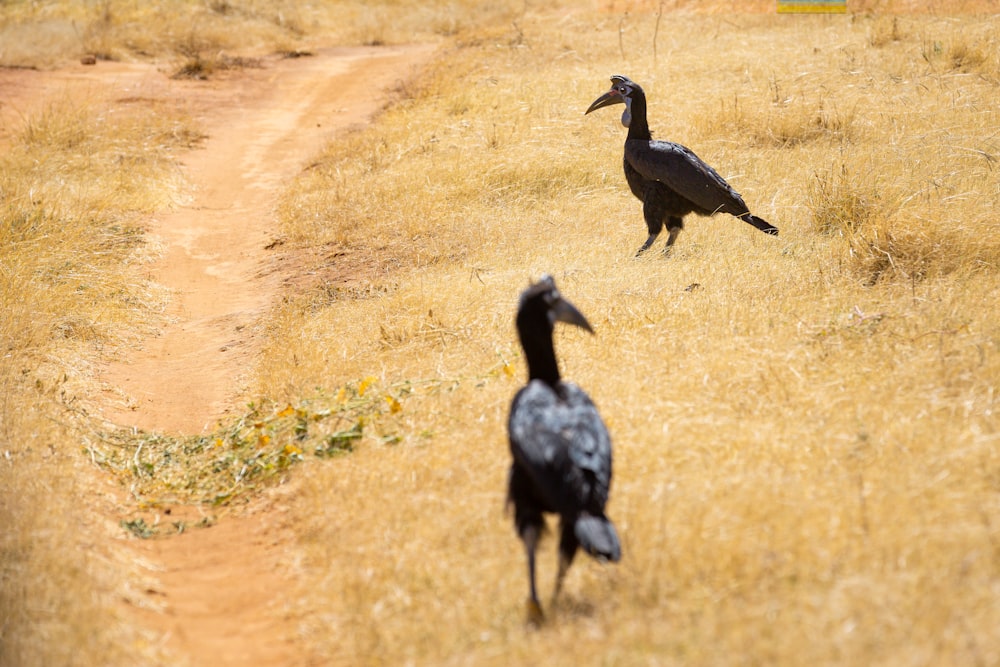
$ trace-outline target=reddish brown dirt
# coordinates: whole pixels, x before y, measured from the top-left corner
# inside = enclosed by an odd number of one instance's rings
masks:
[[[101,380],[106,388],[106,417],[118,425],[175,433],[197,433],[212,427],[227,411],[239,405],[245,375],[255,355],[254,333],[261,318],[280,297],[284,276],[269,245],[278,235],[273,211],[283,183],[295,176],[325,141],[338,132],[366,123],[388,100],[392,88],[432,54],[429,47],[338,48],[295,59],[264,58],[259,68],[223,72],[207,81],[174,80],[155,67],[142,64],[102,63],[47,72],[0,70],[0,145],[17,118],[25,118],[51,98],[96,96],[119,104],[170,103],[189,112],[209,138],[184,157],[183,172],[193,187],[191,201],[151,217],[149,235],[163,246],[163,255],[151,269],[152,278],[170,290],[169,325],[122,360],[105,367]],[[280,497],[290,491],[278,489],[249,509],[222,518],[214,525],[164,539],[127,542],[150,572],[150,583],[127,596],[125,613],[158,637],[172,664],[264,666],[313,664],[296,633],[293,534]],[[164,522],[198,518],[196,509],[175,507],[161,517]]]
[[[183,534],[149,540],[132,540],[129,546],[150,571],[150,582],[127,597],[126,616],[133,618],[159,638],[171,664],[191,665],[290,666],[321,664],[311,658],[297,628],[301,612],[295,605],[295,595],[302,589],[296,578],[293,529],[279,496],[254,503],[253,509],[223,517],[209,528],[192,528]],[[194,527],[200,517],[197,509],[173,507],[170,515],[162,514],[161,521],[168,523],[182,519]]]
[[[155,217],[152,233],[166,246],[163,259],[154,267],[153,279],[174,291],[168,314],[175,323],[122,363],[111,365],[103,376],[111,389],[124,392],[124,401],[116,401],[107,414],[112,421],[151,430],[192,433],[211,428],[218,417],[234,404],[254,350],[249,344],[256,323],[274,301],[282,279],[267,245],[278,236],[272,211],[282,183],[293,177],[330,134],[364,122],[385,103],[386,90],[404,76],[414,55],[427,49],[340,49],[305,58],[265,61],[264,69],[245,70],[218,80],[172,85],[181,95],[192,95],[190,105],[209,137],[203,148],[187,156],[185,172],[196,188],[193,202]]]

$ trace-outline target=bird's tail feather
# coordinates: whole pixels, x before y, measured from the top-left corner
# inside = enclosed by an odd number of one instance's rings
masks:
[[[749,213],[747,213],[740,218],[757,229],[765,233],[772,235],[778,235],[779,230],[764,219],[755,216]]]
[[[595,516],[587,514],[581,514],[577,519],[574,525],[574,533],[581,546],[589,555],[606,559],[616,563],[621,557],[621,548],[619,539],[613,524],[605,516]]]

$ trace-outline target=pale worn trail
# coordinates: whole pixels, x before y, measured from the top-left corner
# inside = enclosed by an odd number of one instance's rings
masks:
[[[245,373],[254,356],[253,334],[260,320],[279,297],[282,274],[266,246],[277,236],[274,208],[283,183],[294,177],[330,135],[366,121],[384,105],[388,89],[412,73],[410,65],[430,55],[427,48],[364,48],[326,51],[307,58],[266,61],[263,70],[248,70],[198,88],[190,104],[208,138],[204,146],[187,157],[184,171],[195,187],[193,202],[157,217],[152,232],[164,246],[164,255],[152,270],[154,279],[174,292],[170,307],[171,325],[127,359],[108,368],[103,380],[124,394],[125,404],[118,403],[107,415],[118,424],[156,430],[191,433],[210,427],[239,401]],[[297,588],[292,576],[291,529],[280,503],[270,499],[248,514],[228,517],[208,530],[197,530],[171,539],[141,542],[136,547],[152,565],[157,584],[145,592],[159,612],[140,612],[149,625],[161,632],[169,652],[193,665],[308,665],[306,650],[297,639],[291,599]]]
[[[161,336],[149,340],[128,358],[107,368],[103,380],[121,399],[111,402],[107,416],[116,423],[151,430],[192,433],[209,429],[237,398],[254,350],[247,344],[257,323],[273,302],[282,278],[266,246],[278,236],[273,211],[280,188],[333,133],[364,122],[385,103],[386,90],[406,76],[410,62],[428,52],[427,48],[349,48],[322,52],[310,57],[267,61],[262,69],[243,70],[225,78],[181,87],[208,138],[202,149],[191,152],[185,160],[185,175],[194,185],[193,201],[156,217],[150,234],[164,245],[164,256],[153,268],[153,280],[173,291],[168,313],[172,321]]]
[[[189,112],[208,139],[184,156],[182,170],[192,189],[189,200],[151,218],[148,237],[162,246],[162,255],[150,268],[151,278],[169,290],[168,323],[159,335],[145,341],[123,359],[103,368],[104,417],[119,426],[173,433],[201,433],[241,403],[245,375],[255,355],[255,334],[262,318],[281,296],[283,273],[270,244],[278,235],[274,210],[282,188],[334,134],[365,123],[386,103],[392,89],[432,55],[431,46],[335,48],[296,58],[264,57],[259,68],[225,72],[207,81],[176,81],[151,65],[108,63],[44,73],[4,73],[0,88],[9,92],[5,111],[29,112],[33,101],[49,95],[102,95],[123,104],[167,101]],[[207,530],[192,530],[169,539],[129,540],[127,546],[149,569],[149,583],[126,597],[123,614],[135,619],[161,647],[172,665],[313,665],[298,638],[293,611],[295,589],[291,520],[285,513],[279,491],[236,516],[229,515]],[[168,521],[197,514],[195,508],[173,508]]]

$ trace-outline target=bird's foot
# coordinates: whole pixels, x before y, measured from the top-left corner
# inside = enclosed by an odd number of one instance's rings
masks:
[[[643,257],[646,253],[650,246],[644,245],[637,250],[634,255],[634,258],[639,258]]]
[[[526,604],[527,618],[527,624],[531,626],[538,627],[544,623],[545,618],[540,603],[535,599],[529,597]]]
[[[640,257],[644,253],[651,247],[658,236],[658,234],[651,234],[644,243],[638,250],[635,254],[635,257]]]

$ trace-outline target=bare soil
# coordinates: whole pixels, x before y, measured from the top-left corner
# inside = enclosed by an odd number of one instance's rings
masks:
[[[120,361],[106,365],[101,378],[105,391],[105,416],[117,425],[173,433],[198,433],[210,428],[241,402],[245,376],[254,358],[260,320],[280,297],[286,276],[273,245],[277,233],[274,208],[283,183],[297,174],[332,134],[365,124],[389,101],[393,88],[431,55],[430,46],[329,49],[298,58],[265,57],[259,67],[223,71],[204,81],[174,79],[153,65],[118,63],[80,64],[54,71],[0,70],[0,144],[18,117],[25,117],[54,96],[101,96],[120,104],[171,103],[193,115],[208,140],[184,157],[183,171],[195,188],[190,201],[151,217],[148,236],[163,246],[162,256],[151,268],[151,278],[170,289],[169,325]],[[296,634],[293,606],[295,587],[291,524],[280,498],[294,490],[286,486],[255,502],[251,509],[225,516],[208,529],[195,529],[167,539],[129,540],[128,544],[150,572],[150,585],[125,597],[125,613],[137,619],[178,665],[313,665]],[[197,508],[163,508],[163,521],[198,520]]]

